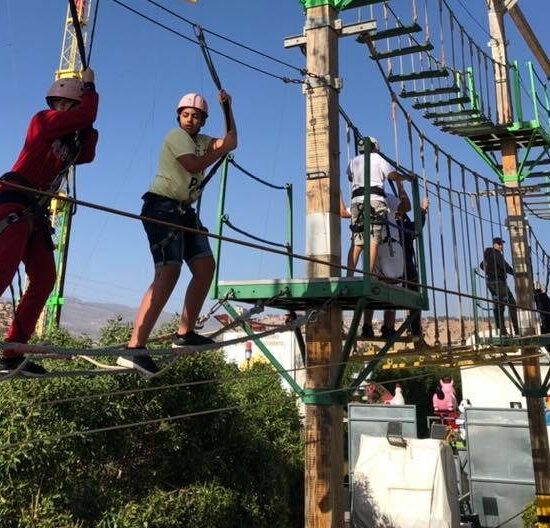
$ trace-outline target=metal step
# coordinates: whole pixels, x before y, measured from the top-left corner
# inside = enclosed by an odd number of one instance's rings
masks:
[[[389,29],[376,32],[367,36],[362,36],[358,37],[357,42],[365,43],[367,38],[373,41],[394,37],[406,35],[413,33],[421,32],[422,28],[416,23],[411,24],[413,25],[407,26],[401,26]]]
[[[432,125],[440,127],[453,126],[482,126],[486,124],[492,123],[487,119],[483,116],[475,117],[470,116],[470,117],[465,116],[464,118],[460,118],[451,120],[436,120],[432,121]]]
[[[464,124],[454,126],[448,125],[440,127],[442,131],[458,135],[465,137],[477,136],[481,134],[491,134],[495,129],[492,123],[478,125]],[[480,147],[484,150],[488,150],[486,148]]]
[[[455,97],[457,98],[443,99],[438,101],[426,102],[417,102],[413,103],[412,107],[416,109],[420,109],[435,108],[443,106],[460,105],[467,104],[471,102],[470,98],[467,96]]]
[[[402,90],[399,95],[404,98],[417,97],[427,97],[436,95],[449,94],[455,94],[460,93],[460,88],[456,86],[451,86],[447,87],[433,89],[420,91],[410,91]]]
[[[429,119],[436,119],[448,117],[474,116],[479,116],[480,114],[479,110],[473,109],[465,109],[461,110],[444,112],[425,112],[423,115],[424,118]]]
[[[398,82],[418,80],[427,79],[440,78],[444,78],[449,76],[449,71],[446,69],[440,69],[438,70],[426,70],[417,72],[413,72],[402,74],[392,74],[388,75],[388,82]]]
[[[410,47],[398,48],[393,50],[382,52],[377,52],[373,55],[370,57],[375,60],[380,60],[395,57],[424,52],[433,50],[434,48],[431,43],[427,42],[426,44],[415,45]]]
[[[342,8],[342,10],[346,10],[351,9],[383,3],[386,0],[353,0],[350,2]]]

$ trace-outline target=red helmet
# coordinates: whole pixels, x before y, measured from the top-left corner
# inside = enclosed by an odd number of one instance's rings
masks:
[[[176,110],[178,114],[182,109],[187,107],[196,109],[200,110],[204,113],[206,118],[208,115],[208,105],[205,99],[200,95],[196,93],[188,93],[181,98],[179,102]]]
[[[82,83],[79,79],[73,78],[63,78],[55,81],[50,87],[47,93],[46,98],[47,103],[51,108],[50,98],[63,98],[79,102],[81,101],[82,89]]]

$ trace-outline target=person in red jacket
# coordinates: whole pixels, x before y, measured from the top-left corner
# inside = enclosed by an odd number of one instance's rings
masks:
[[[98,98],[94,83],[94,72],[88,67],[82,73],[82,80],[71,78],[60,79],[54,82],[48,91],[46,98],[49,109],[38,112],[31,120],[27,132],[24,145],[11,171],[0,177],[0,295],[9,286],[21,262],[25,265],[28,285],[18,305],[5,337],[6,342],[26,343],[31,336],[47,299],[55,284],[56,274],[49,218],[49,199],[42,195],[10,187],[9,182],[42,191],[57,192],[70,166],[76,164],[89,163],[94,159],[98,133],[92,126],[97,116]],[[0,361],[0,374],[19,368],[25,359],[16,349],[4,349]],[[42,366],[29,361],[21,369],[22,374],[32,376],[47,373]]]

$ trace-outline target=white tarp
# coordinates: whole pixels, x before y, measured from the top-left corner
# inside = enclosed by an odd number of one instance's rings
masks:
[[[359,454],[353,475],[352,518],[354,528],[459,528],[460,522],[456,473],[451,448],[440,440],[424,439],[407,439],[407,448],[391,446],[385,437],[373,437],[362,434]]]

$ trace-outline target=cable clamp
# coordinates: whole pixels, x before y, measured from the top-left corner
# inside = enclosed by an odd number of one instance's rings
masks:
[[[343,86],[343,81],[341,77],[333,77],[329,75],[320,76],[314,76],[310,75],[304,83],[302,87],[302,93],[305,95],[311,92],[312,89],[319,88],[331,88],[337,91],[341,90]]]

